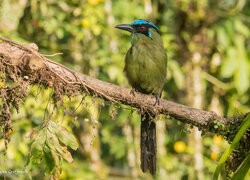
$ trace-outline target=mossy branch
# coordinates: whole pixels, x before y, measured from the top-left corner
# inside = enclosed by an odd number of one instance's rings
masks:
[[[210,112],[190,107],[163,99],[161,99],[159,105],[155,105],[155,97],[151,95],[147,95],[136,92],[134,97],[130,92],[130,89],[125,88],[106,82],[94,78],[74,71],[45,57],[45,55],[38,53],[38,48],[36,44],[23,45],[5,38],[0,37],[0,39],[4,42],[0,44],[0,60],[1,72],[4,73],[14,81],[18,83],[20,87],[25,86],[25,88],[20,88],[26,90],[30,84],[41,84],[41,83],[54,89],[55,94],[54,98],[59,101],[62,95],[73,96],[85,93],[99,97],[111,102],[123,104],[156,114],[164,114],[169,116],[184,123],[196,126],[201,130],[205,130],[219,134],[223,134],[226,126],[227,127],[234,123],[234,119],[229,119],[218,115],[214,112]],[[218,127],[218,123],[223,126]]]

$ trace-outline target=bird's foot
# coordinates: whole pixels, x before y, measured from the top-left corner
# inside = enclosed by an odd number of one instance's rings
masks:
[[[130,94],[134,96],[135,98],[135,92],[137,92],[137,90],[133,88],[130,92]]]
[[[154,107],[156,104],[160,105],[160,97],[159,96],[155,96],[156,100],[155,105],[154,103]]]

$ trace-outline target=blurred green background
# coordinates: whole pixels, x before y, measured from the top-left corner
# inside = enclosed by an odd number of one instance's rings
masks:
[[[158,26],[168,55],[168,68],[167,81],[164,87],[163,98],[193,107],[215,112],[223,116],[228,117],[245,113],[250,109],[250,14],[250,1],[240,0],[112,0],[0,0],[0,35],[24,44],[33,42],[39,46],[39,52],[44,54],[63,53],[63,55],[50,58],[72,69],[107,82],[130,88],[123,72],[125,54],[130,46],[129,33],[121,32],[113,27],[118,24],[129,23],[136,19],[143,19],[151,21]],[[75,111],[83,96],[70,98],[64,97],[64,106],[59,104],[51,119],[73,132],[78,139],[80,147],[77,151],[70,150],[75,161],[71,164],[64,160],[62,164],[61,179],[152,179],[150,175],[141,173],[140,166],[139,139],[140,135],[140,117],[136,110],[124,105],[112,104],[94,97],[87,96],[80,107]],[[159,116],[157,122],[158,156],[158,175],[155,179],[194,180],[210,180],[216,166],[216,160],[228,145],[222,137],[207,133],[201,136],[201,132],[196,128],[180,123],[175,120],[165,116]],[[13,109],[11,140],[5,155],[4,140],[0,139],[0,171],[17,170],[24,170],[30,150],[31,140],[25,137],[26,133],[39,126],[48,118],[53,110],[53,102],[49,97],[53,94],[53,90],[34,86],[29,89],[29,95],[24,101],[18,114]],[[45,168],[44,161],[32,166],[31,175],[34,179],[49,179],[48,173]],[[27,179],[28,174],[7,175],[7,179]],[[220,179],[226,179],[225,174]]]

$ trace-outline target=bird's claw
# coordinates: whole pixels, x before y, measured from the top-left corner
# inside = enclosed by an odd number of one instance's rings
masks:
[[[154,105],[155,107],[156,104],[160,105],[160,100],[159,96],[155,96],[156,100],[156,101]]]
[[[130,94],[134,96],[135,98],[135,92],[137,92],[137,90],[133,88],[130,92]]]

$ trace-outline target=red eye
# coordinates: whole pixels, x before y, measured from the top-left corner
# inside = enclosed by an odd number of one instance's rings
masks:
[[[141,31],[144,31],[145,29],[144,25],[143,27],[142,25],[140,28]]]

